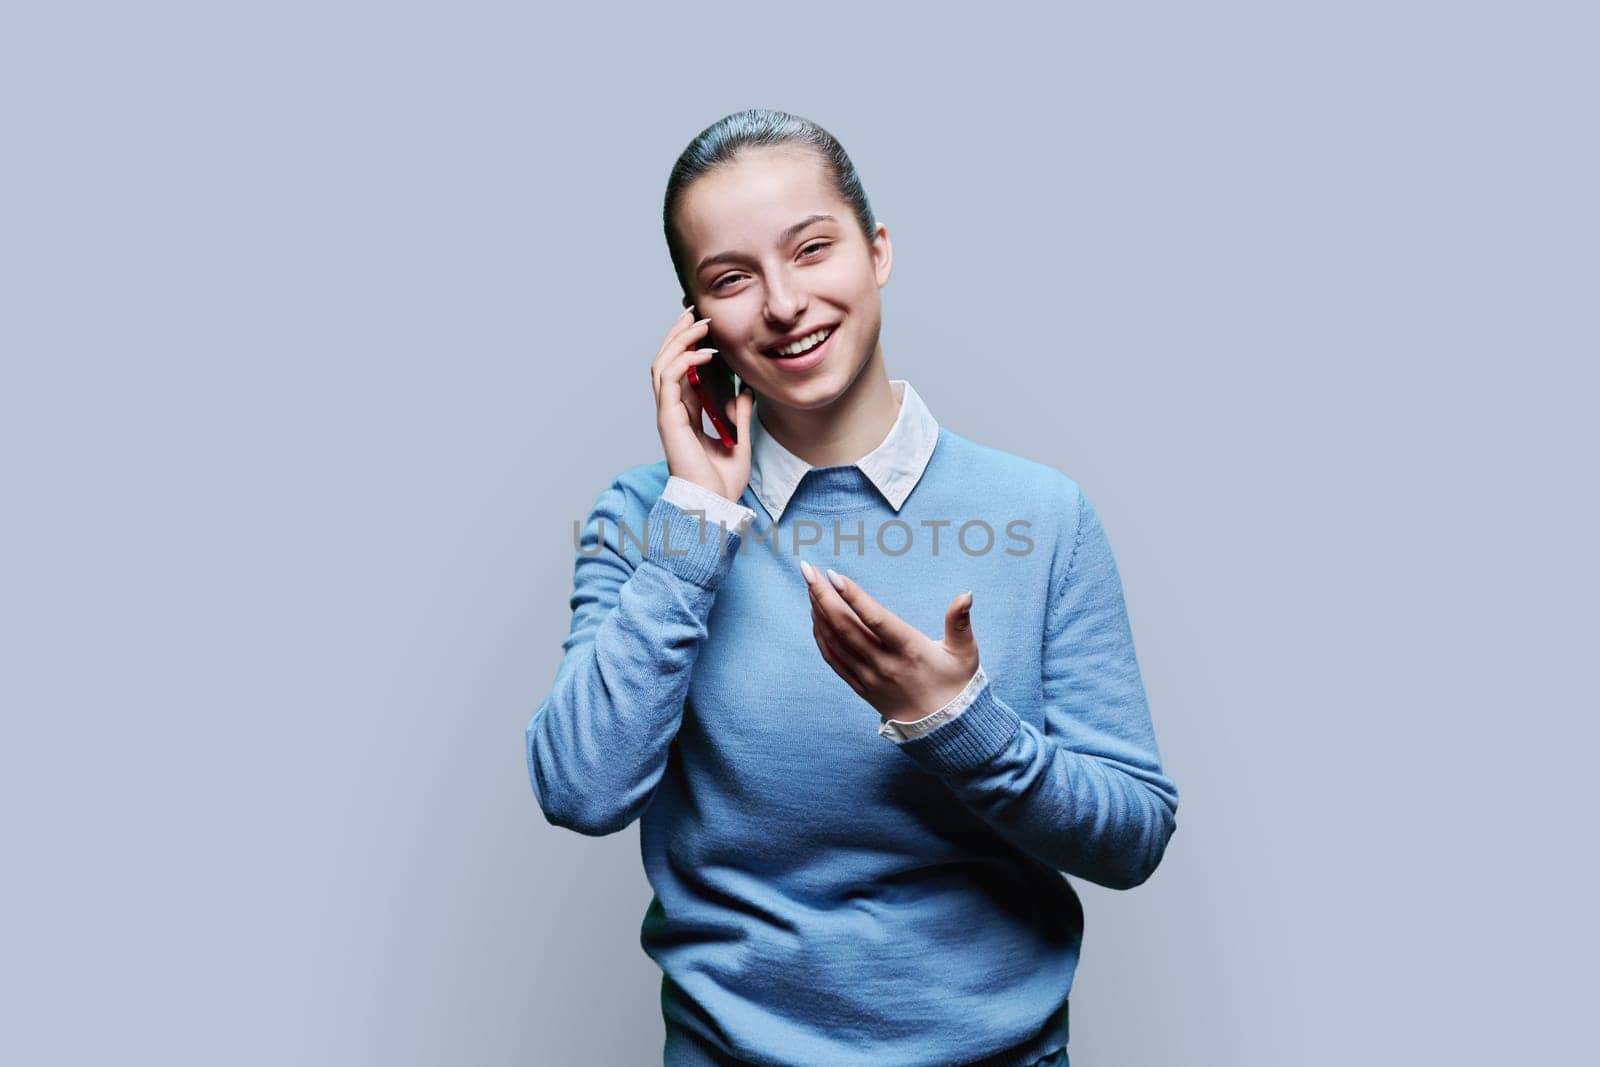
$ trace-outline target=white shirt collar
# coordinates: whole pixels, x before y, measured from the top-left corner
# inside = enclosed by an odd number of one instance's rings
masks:
[[[891,379],[889,383],[899,403],[899,414],[884,441],[853,465],[861,470],[898,513],[925,470],[937,443],[938,423],[911,384],[906,379]],[[813,468],[767,433],[758,416],[751,417],[752,456],[750,487],[776,523],[806,473]]]

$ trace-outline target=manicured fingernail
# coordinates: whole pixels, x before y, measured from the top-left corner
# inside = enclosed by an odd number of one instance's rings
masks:
[[[697,319],[695,323],[696,325],[709,322],[709,317],[705,317],[703,318]]]
[[[808,582],[814,580],[814,571],[808,562],[803,559],[800,562],[801,569],[805,577]]]
[[[845,587],[843,576],[837,573],[830,568],[826,571],[832,584],[838,589],[842,591]]]

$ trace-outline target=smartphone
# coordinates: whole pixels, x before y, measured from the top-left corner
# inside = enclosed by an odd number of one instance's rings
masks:
[[[736,396],[741,386],[719,351],[704,363],[689,368],[687,374],[690,385],[695,390],[721,441],[727,447],[733,448],[737,441],[736,427],[732,425],[724,414],[728,401]],[[703,343],[696,347],[721,347],[712,340],[709,330]]]

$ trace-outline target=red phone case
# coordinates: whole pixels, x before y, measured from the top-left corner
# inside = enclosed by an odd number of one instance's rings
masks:
[[[700,378],[697,367],[691,365],[687,375],[690,383],[699,397],[703,409],[709,416],[724,446],[731,448],[736,447],[731,428],[718,410],[718,402]]]

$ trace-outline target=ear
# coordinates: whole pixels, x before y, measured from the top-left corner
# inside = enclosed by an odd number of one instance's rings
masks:
[[[884,224],[878,223],[875,234],[870,246],[875,265],[876,284],[881,288],[887,284],[892,270],[893,249],[888,230]]]

